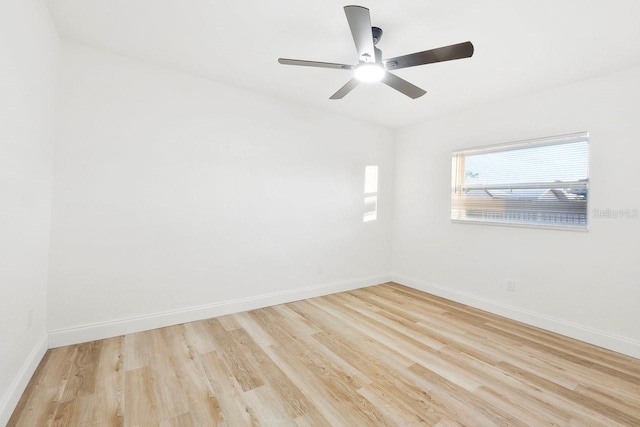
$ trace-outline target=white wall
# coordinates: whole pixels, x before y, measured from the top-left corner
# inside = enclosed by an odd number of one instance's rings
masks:
[[[58,38],[45,7],[37,0],[0,2],[0,426],[5,424],[29,379],[46,348],[45,308],[53,161],[52,157],[57,94]]]
[[[60,135],[56,150],[53,208],[48,326],[53,346],[212,315],[385,281],[390,271],[393,135],[389,129],[292,104],[83,47],[67,45],[63,50],[63,72]],[[363,225],[364,169],[367,164],[379,164],[381,180],[379,220]]]
[[[584,131],[590,131],[590,209],[640,209],[640,192],[634,183],[640,182],[638,119],[640,108],[640,68],[631,70],[595,79],[419,124],[398,133],[395,156],[396,183],[395,187],[393,276],[397,281],[620,351],[640,357],[640,219],[590,219],[590,230],[586,233],[450,223],[450,152],[456,149]],[[506,279],[516,280],[516,293],[507,293]]]

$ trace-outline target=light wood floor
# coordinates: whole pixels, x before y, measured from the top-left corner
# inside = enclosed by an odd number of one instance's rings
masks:
[[[125,336],[49,350],[28,387],[10,421],[9,426],[77,426],[100,425],[153,426],[268,425],[330,426],[427,425],[450,426],[493,425],[640,426],[640,361],[391,283],[384,285]]]

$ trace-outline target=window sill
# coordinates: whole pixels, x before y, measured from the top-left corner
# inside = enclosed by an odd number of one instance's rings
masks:
[[[542,229],[551,230],[568,231],[577,232],[586,232],[589,230],[588,226],[579,226],[547,225],[527,224],[521,223],[495,222],[485,221],[463,220],[451,219],[451,223],[468,224],[482,225],[495,226],[508,227],[523,228]]]

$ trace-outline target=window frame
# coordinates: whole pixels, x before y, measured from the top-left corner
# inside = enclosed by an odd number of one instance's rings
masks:
[[[590,188],[590,137],[589,132],[580,132],[570,134],[488,145],[451,151],[451,160],[450,217],[451,223],[488,225],[496,226],[558,230],[585,232],[589,230],[590,224],[589,205],[590,197],[588,196]],[[585,204],[585,225],[573,225],[526,222],[514,222],[491,220],[454,218],[454,202],[455,194],[462,194],[461,191],[472,189],[476,190],[501,187],[508,188],[528,189],[539,188],[549,188],[549,182],[512,183],[506,184],[464,184],[465,176],[464,160],[466,156],[510,151],[521,149],[548,146],[554,146],[585,141],[587,142],[587,174],[586,181],[562,181],[562,187],[568,188],[575,187],[584,188],[587,193]]]

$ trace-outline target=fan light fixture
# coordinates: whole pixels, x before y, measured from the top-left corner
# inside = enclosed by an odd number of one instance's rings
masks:
[[[373,82],[380,81],[384,77],[385,71],[383,67],[379,64],[371,63],[365,63],[358,65],[355,69],[354,74],[355,78],[362,82]]]

